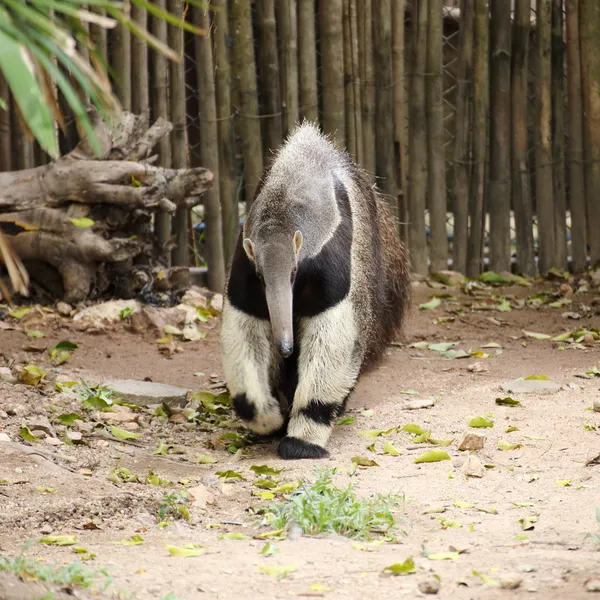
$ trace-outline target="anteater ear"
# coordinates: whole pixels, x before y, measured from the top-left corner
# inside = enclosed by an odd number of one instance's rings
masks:
[[[255,256],[254,245],[252,241],[248,238],[243,239],[243,246],[246,253],[249,259],[253,262],[255,262]]]
[[[299,254],[303,241],[303,237],[302,233],[298,230],[296,232],[295,230],[293,241],[294,241],[294,245],[296,256]]]

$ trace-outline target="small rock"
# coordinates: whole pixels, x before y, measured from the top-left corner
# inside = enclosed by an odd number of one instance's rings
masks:
[[[181,299],[181,303],[190,306],[197,308],[206,308],[208,305],[208,299],[204,292],[198,286],[193,286],[187,290]]]
[[[519,570],[522,572],[529,573],[534,572],[537,570],[535,566],[528,564],[524,564],[520,565]]]
[[[477,451],[483,449],[486,438],[486,436],[482,434],[478,433],[467,432],[458,446],[458,450],[463,451]]]
[[[11,440],[9,436],[4,432],[0,432],[0,442],[10,442]]]
[[[123,429],[133,432],[139,430],[140,428],[139,424],[136,422],[128,422],[123,424]]]
[[[134,312],[141,310],[141,303],[136,300],[113,300],[103,303],[90,306],[86,308],[74,315],[73,321],[84,321],[96,326],[100,326],[104,323],[109,322],[120,322],[122,319],[121,315],[123,310],[131,308]]]
[[[223,308],[223,295],[219,293],[216,293],[211,299],[210,304],[211,308],[214,308],[217,312],[222,312]]]
[[[500,388],[507,393],[527,393],[550,394],[558,392],[561,386],[557,383],[549,380],[534,380],[518,379],[513,381],[501,384]]]
[[[59,302],[58,302],[56,306],[56,311],[62,316],[66,316],[64,317],[70,316],[73,311],[73,310],[72,306],[65,302],[61,301]]]
[[[586,344],[587,345],[594,345],[596,340],[595,339],[594,335],[591,333],[585,333],[583,337],[582,343]]]
[[[85,433],[88,434],[93,432],[94,426],[90,423],[85,422],[78,419],[76,419],[73,423],[73,429],[81,433]]]
[[[467,367],[467,371],[477,373],[484,372],[488,372],[489,368],[481,362],[476,362],[471,364]]]
[[[500,587],[504,589],[517,589],[521,584],[524,578],[518,573],[508,573],[499,577]]]
[[[467,459],[461,469],[461,472],[465,475],[469,477],[474,477],[481,478],[485,473],[485,468],[479,459],[474,455],[469,455]]]
[[[83,437],[81,432],[75,431],[67,431],[66,435],[69,440],[75,443],[81,442]]]
[[[600,398],[596,397],[598,398],[594,398],[593,403],[593,410],[597,412],[600,412]]]
[[[6,367],[0,367],[0,381],[6,383],[11,384],[15,384],[19,381],[13,374],[10,368]]]
[[[51,525],[50,524],[46,524],[41,527],[40,532],[41,534],[46,535],[52,533],[53,529]]]
[[[435,406],[435,400],[432,396],[428,398],[419,398],[405,401],[402,405],[401,408],[405,410],[415,410],[429,408]]]
[[[158,404],[163,402],[169,405],[176,405],[183,406],[186,402],[188,391],[187,389],[160,383],[131,380],[118,380],[107,383],[107,387],[112,389],[115,395],[133,404],[140,405]]]
[[[0,410],[0,419],[7,419],[9,415],[4,410]]]
[[[196,507],[200,509],[205,509],[207,504],[214,504],[214,497],[207,489],[204,485],[200,484],[200,485],[188,489],[188,496],[192,506]]]
[[[592,578],[585,581],[585,590],[588,592],[600,592],[600,578]]]
[[[9,405],[5,407],[7,414],[11,416],[23,416],[28,412],[26,407],[23,405],[13,404],[15,405]]]
[[[31,417],[26,420],[26,424],[32,432],[37,431],[42,431],[47,434],[54,437],[57,435],[54,428],[46,417]]]
[[[418,588],[421,593],[426,594],[437,594],[440,589],[440,584],[439,580],[433,577],[429,577],[423,580],[418,583]]]
[[[54,446],[61,446],[65,443],[60,440],[60,439],[52,437],[47,437],[44,441],[47,445]]]
[[[126,422],[138,422],[139,415],[137,414],[128,407],[120,405],[113,405],[112,410],[115,412],[109,411],[102,413],[102,417],[105,421],[125,423]]]

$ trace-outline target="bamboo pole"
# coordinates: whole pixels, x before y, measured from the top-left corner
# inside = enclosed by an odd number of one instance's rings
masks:
[[[555,237],[553,187],[552,142],[551,124],[552,116],[551,73],[551,20],[552,0],[537,0],[536,27],[537,61],[536,96],[537,112],[536,143],[536,210],[538,221],[539,270],[542,275],[546,275],[555,264]]]
[[[204,214],[204,221],[206,229],[206,260],[208,268],[208,287],[214,292],[222,292],[225,284],[225,271],[223,237],[219,188],[219,161],[216,98],[214,75],[212,43],[212,32],[207,35],[195,35],[195,45],[196,67],[199,90],[198,98],[199,104],[199,117],[202,142],[200,146],[200,164],[212,172],[214,184],[203,196]],[[211,31],[209,10],[194,6],[193,11],[194,21],[200,29]]]
[[[217,9],[213,16],[213,33],[216,94],[217,125],[219,140],[218,144],[219,166],[219,178],[218,182],[221,207],[224,255],[227,265],[235,249],[239,227],[238,179],[235,162],[235,140],[233,126],[231,96],[231,64],[228,50],[229,28],[227,0],[214,0],[214,4]]]
[[[0,108],[0,172],[7,171],[13,170],[11,128],[11,101],[8,84],[1,72],[0,75],[0,96],[5,104],[5,108]]]
[[[471,179],[470,140],[470,134],[473,103],[472,95],[473,79],[473,48],[474,0],[463,0],[461,7],[461,15],[459,35],[457,86],[456,126],[455,149],[455,164],[454,168],[455,180],[454,222],[453,243],[453,269],[464,274],[467,269],[468,218]]]
[[[361,84],[359,64],[358,22],[357,0],[349,0],[350,20],[350,42],[351,58],[351,75],[353,83],[352,87],[354,98],[354,111],[353,116],[356,141],[356,159],[359,165],[363,163],[363,144],[361,108]]]
[[[563,0],[552,0],[551,35],[551,86],[552,108],[552,151],[553,167],[552,172],[553,180],[554,220],[555,254],[555,266],[561,269],[567,269],[566,191],[565,186],[565,116],[564,103],[565,99],[564,80],[563,4]]]
[[[110,49],[111,66],[113,67],[117,84],[116,92],[123,109],[127,111],[131,110],[132,89],[131,74],[131,35],[129,30],[124,26],[120,24],[114,28],[112,42]],[[124,8],[130,10],[131,6],[129,0],[125,0],[124,4]]]
[[[586,255],[586,215],[584,170],[583,161],[582,92],[580,47],[579,32],[579,0],[566,0],[567,58],[568,127],[569,131],[568,162],[570,192],[569,196],[571,219],[571,245],[572,267],[573,272],[578,273],[584,272],[587,266]]]
[[[490,44],[490,113],[491,117],[490,122],[489,210],[490,218],[490,269],[497,272],[510,270],[511,262],[510,237],[510,210],[511,204],[510,175],[510,130],[511,118],[510,87],[511,49],[510,45],[511,9],[509,2],[491,2]]]
[[[298,45],[298,29],[296,0],[280,0],[279,4],[281,32],[282,62],[281,84],[283,103],[283,132],[286,137],[297,123],[299,119]]]
[[[144,39],[137,36],[133,36],[131,44],[132,76],[132,109],[134,113],[140,115],[143,120],[144,126],[148,126],[150,115],[150,107],[148,57],[148,46]],[[146,10],[135,3],[132,8],[132,17],[139,27],[146,30],[148,25],[148,16]]]
[[[319,117],[317,87],[317,70],[315,24],[315,3],[311,0],[299,0],[298,5],[298,57],[299,79],[299,114],[301,119],[306,119],[312,122],[317,122]]]
[[[264,130],[264,140],[263,140],[265,163],[270,151],[274,150],[280,146],[283,139],[282,116],[282,105],[280,87],[280,72],[277,42],[277,37],[275,13],[275,5],[273,0],[258,0],[257,5],[257,20],[259,41],[257,58],[258,62],[260,83],[264,99],[264,112],[267,113],[263,116]]]
[[[107,28],[96,24],[90,24],[90,36],[97,53],[101,56],[104,61],[108,61],[108,49]],[[106,16],[106,9],[99,7],[93,7],[93,11],[104,17]]]
[[[169,61],[169,100],[170,120],[173,126],[171,137],[171,159],[173,168],[187,168],[187,162],[185,79],[184,63]],[[172,253],[173,264],[179,266],[187,266],[189,262],[188,242],[189,210],[185,207],[179,207],[176,212],[173,224],[173,231],[177,244]],[[179,56],[183,57],[183,30],[170,24],[167,31],[168,44]],[[182,0],[168,0],[168,8],[171,13],[184,20],[186,7]]]
[[[362,164],[367,173],[373,177],[375,170],[375,120],[374,109],[375,103],[373,47],[373,41],[372,0],[361,0],[357,6],[361,9],[358,19],[359,54],[359,67],[361,83],[361,119],[363,142],[363,157]]]
[[[346,139],[346,148],[350,155],[356,160],[357,154],[356,125],[355,118],[355,103],[354,88],[355,84],[353,76],[352,45],[351,30],[352,30],[350,10],[350,0],[343,0],[343,43],[344,47],[343,58],[344,62],[345,100],[345,117]]]
[[[600,228],[600,203],[597,196],[600,188],[600,35],[600,4],[595,0],[580,0],[580,28],[581,62],[583,85],[583,107],[586,120],[584,124],[585,146],[587,220],[588,228],[588,240],[590,251],[590,261],[592,266],[596,266],[600,261],[600,236],[598,232]]]
[[[432,272],[448,269],[448,249],[446,225],[446,197],[445,160],[443,138],[444,127],[443,122],[442,37],[442,8],[438,0],[428,0],[428,19],[426,69],[426,107],[427,129],[428,179],[429,209],[431,234],[430,243],[430,260]]]
[[[473,67],[474,71],[473,84],[473,110],[472,133],[473,138],[471,195],[470,202],[470,223],[467,262],[467,275],[472,278],[477,276],[483,271],[483,239],[485,219],[484,213],[486,188],[485,184],[486,168],[487,124],[487,116],[489,101],[489,78],[488,63],[489,41],[489,27],[488,10],[485,2],[475,1]]]
[[[511,126],[512,185],[516,231],[517,255],[517,264],[519,272],[532,277],[536,271],[532,222],[533,218],[528,152],[528,90],[530,15],[531,9],[530,0],[516,0],[515,9],[515,19],[513,28],[511,77],[511,109],[512,113]]]
[[[425,219],[427,170],[427,142],[426,138],[425,81],[427,45],[427,23],[428,11],[427,0],[413,0],[411,24],[412,47],[411,51],[412,57],[409,105],[409,232],[409,244],[411,265],[414,272],[425,275],[428,271]]]
[[[233,0],[231,4],[233,35],[233,73],[239,84],[239,93],[241,101],[241,108],[239,116],[239,128],[244,166],[246,209],[248,211],[253,201],[263,170],[263,160],[261,150],[262,143],[259,117],[254,48],[253,41],[251,8],[248,0]]]

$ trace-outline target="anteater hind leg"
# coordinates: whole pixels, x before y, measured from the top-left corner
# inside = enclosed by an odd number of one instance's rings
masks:
[[[260,434],[271,434],[277,432],[285,424],[278,399],[272,395],[270,383],[277,379],[278,360],[274,353],[269,322],[252,317],[238,310],[225,301],[222,318],[221,342],[224,374],[232,398],[235,411],[250,429]]]
[[[357,332],[352,307],[348,298],[334,307],[314,317],[300,320],[300,352],[298,364],[298,384],[295,394],[286,436],[281,442],[279,448],[280,456],[287,459],[306,458],[320,458],[328,455],[325,447],[330,436],[335,419],[343,412],[347,398],[354,386],[360,369],[360,356],[356,349]]]

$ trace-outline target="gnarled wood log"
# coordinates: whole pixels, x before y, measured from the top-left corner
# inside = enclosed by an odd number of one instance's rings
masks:
[[[109,292],[123,296],[135,293],[135,286],[116,285],[114,278],[135,280],[132,265],[158,266],[162,248],[158,248],[152,229],[153,212],[173,212],[179,207],[193,207],[201,202],[200,196],[212,186],[212,173],[205,168],[179,169],[160,168],[152,164],[157,158],[150,153],[157,142],[171,131],[172,125],[160,117],[148,130],[141,117],[123,111],[107,125],[95,111],[89,111],[101,146],[101,159],[96,159],[86,138],[72,152],[47,165],[27,170],[0,173],[0,231],[5,237],[0,259],[7,267],[13,279],[15,253],[29,269],[33,282],[41,265],[58,270],[64,289],[64,298],[71,303],[84,300],[92,293],[99,295]],[[46,274],[36,279],[46,280]]]

